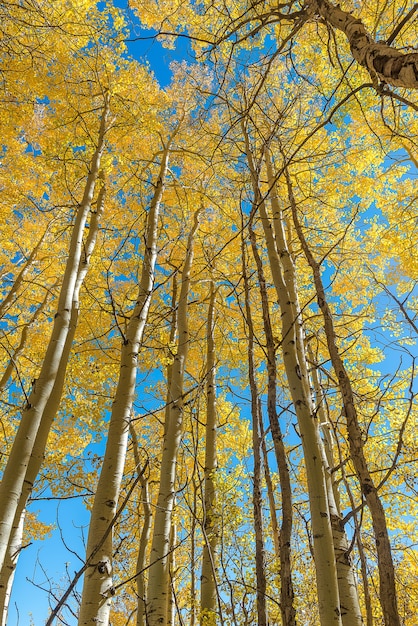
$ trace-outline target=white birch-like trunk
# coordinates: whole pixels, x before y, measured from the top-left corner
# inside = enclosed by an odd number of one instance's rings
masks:
[[[176,522],[172,517],[172,523],[170,535],[170,551],[168,559],[168,578],[167,601],[167,607],[166,611],[167,619],[166,626],[174,626],[176,617],[176,609],[175,586],[176,562],[176,557],[175,548],[177,541],[177,526]],[[175,507],[175,503],[174,501],[173,510]]]
[[[386,626],[402,626],[398,610],[394,567],[389,536],[384,509],[364,455],[364,443],[358,417],[351,381],[341,357],[337,341],[332,313],[327,301],[322,279],[320,266],[315,260],[305,239],[298,219],[297,210],[289,173],[285,170],[286,177],[293,218],[301,244],[307,260],[312,270],[318,305],[323,317],[328,350],[333,368],[336,373],[347,423],[348,440],[351,459],[358,477],[363,495],[367,503],[371,515],[375,541],[379,573],[379,595]]]
[[[280,533],[278,532],[273,493],[270,493],[268,478],[267,453],[264,453],[266,481],[268,488],[274,539],[276,550],[280,563],[280,607],[283,623],[287,626],[296,626],[296,613],[294,605],[294,594],[291,563],[291,543],[293,519],[292,496],[290,475],[285,447],[277,414],[276,401],[276,390],[277,372],[275,343],[271,323],[265,277],[262,261],[258,251],[255,233],[251,225],[250,230],[250,237],[254,259],[256,263],[262,307],[263,323],[266,342],[268,386],[267,397],[267,408],[271,432],[279,475],[281,492],[281,522]],[[265,442],[262,435],[262,444],[265,448]]]
[[[76,214],[70,242],[68,257],[65,269],[52,332],[38,379],[34,383],[21,417],[21,421],[8,460],[0,487],[0,571],[3,565],[14,521],[25,482],[27,469],[39,428],[44,418],[47,405],[54,388],[59,369],[62,365],[62,357],[70,327],[73,301],[82,253],[84,228],[93,198],[104,146],[109,108],[109,96],[106,94],[99,132],[97,146],[92,159],[83,197]]]
[[[216,515],[216,496],[215,475],[217,468],[217,420],[216,397],[216,360],[214,330],[215,326],[215,306],[216,292],[213,280],[211,280],[207,323],[206,388],[206,418],[205,441],[204,492],[204,516],[203,523],[204,543],[202,551],[200,613],[200,626],[210,626],[216,623],[217,609],[218,604],[216,575],[217,567],[217,549],[219,541],[219,530]]]
[[[109,620],[111,601],[114,594],[112,578],[113,533],[109,531],[112,527],[116,513],[125,462],[132,406],[135,390],[138,358],[154,285],[154,278],[157,249],[158,218],[168,164],[169,147],[165,147],[163,154],[159,173],[147,220],[143,261],[137,301],[129,322],[121,347],[120,367],[118,381],[112,407],[106,446],[102,467],[92,509],[86,551],[86,561],[87,567],[84,577],[82,596],[78,622],[79,626],[96,625],[107,626]]]
[[[171,370],[171,377],[169,389],[160,472],[159,495],[156,509],[152,544],[150,558],[149,578],[147,596],[147,612],[148,626],[156,626],[167,623],[167,600],[169,576],[168,575],[172,511],[175,495],[175,487],[177,456],[182,433],[183,415],[183,392],[184,370],[187,357],[189,337],[187,316],[188,310],[188,296],[190,284],[190,273],[192,264],[194,237],[198,227],[199,210],[194,215],[194,223],[188,239],[186,256],[183,269],[177,316],[178,339],[177,350]]]
[[[301,329],[301,314],[297,296],[296,275],[292,260],[287,249],[281,212],[278,208],[277,197],[274,201],[275,179],[269,176],[269,189],[273,192],[272,205],[274,218],[275,236],[258,185],[258,177],[251,153],[248,135],[244,123],[242,127],[246,146],[246,151],[252,178],[255,200],[258,206],[266,241],[268,255],[281,313],[282,329],[282,355],[290,393],[297,417],[302,442],[307,479],[311,518],[318,601],[321,626],[342,626],[340,608],[336,567],[333,545],[332,530],[328,504],[325,474],[322,458],[318,425],[309,386],[303,336]]]
[[[331,425],[325,412],[323,395],[316,367],[312,371],[312,376],[316,399],[316,409],[323,436],[323,456],[327,482],[329,507],[330,512],[336,562],[341,612],[343,626],[363,626],[363,620],[360,608],[357,583],[350,554],[350,543],[344,529],[339,503],[339,493],[332,469],[335,465],[333,453]]]
[[[97,202],[97,210],[92,214],[87,238],[83,246],[83,250],[79,265],[79,269],[75,286],[69,327],[53,387],[45,407],[43,418],[40,423],[26,471],[25,478],[14,518],[12,536],[16,533],[19,527],[24,525],[25,512],[28,499],[30,495],[35,481],[44,459],[44,453],[47,443],[48,436],[60,404],[67,366],[78,322],[79,306],[79,293],[88,270],[90,259],[95,247],[101,216],[104,210],[105,186],[103,185],[99,192]],[[3,602],[3,595],[5,590],[0,583],[0,602]],[[16,567],[17,557],[13,563]],[[3,578],[3,569],[0,576]]]

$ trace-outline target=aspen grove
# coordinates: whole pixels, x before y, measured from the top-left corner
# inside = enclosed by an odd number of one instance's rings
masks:
[[[0,211],[0,411],[0,609],[2,626],[29,625],[30,599],[12,586],[20,572],[45,597],[45,613],[30,624],[100,626],[416,626],[418,601],[417,361],[418,317],[418,104],[418,4],[408,0],[289,0],[108,0],[5,0],[0,3]],[[54,536],[70,556],[58,566],[58,579],[50,572]],[[73,531],[61,526],[53,507],[70,500]],[[42,568],[44,582],[37,581],[23,559]]]

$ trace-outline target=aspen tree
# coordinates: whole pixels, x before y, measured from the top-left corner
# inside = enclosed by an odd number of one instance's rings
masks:
[[[1,581],[12,573],[16,565],[19,550],[16,554],[17,536],[21,535],[23,529],[27,502],[30,497],[34,483],[42,465],[48,437],[54,420],[56,416],[62,396],[68,362],[78,323],[80,304],[79,299],[80,291],[87,273],[96,242],[101,218],[104,210],[105,192],[105,185],[102,180],[102,186],[98,194],[96,210],[91,210],[91,217],[87,236],[84,243],[78,269],[77,277],[74,289],[68,333],[65,342],[51,393],[45,407],[44,416],[38,428],[33,447],[26,471],[24,483],[14,517],[11,539],[9,540],[7,564],[2,568],[0,576]],[[4,601],[4,587],[0,582],[0,604]],[[99,172],[99,178],[104,178]],[[9,568],[13,564],[13,570]],[[14,553],[15,557],[11,558]]]
[[[320,264],[315,260],[305,238],[298,218],[296,202],[289,173],[286,168],[285,172],[294,223],[306,258],[312,270],[318,305],[322,313],[328,349],[333,367],[337,377],[347,423],[348,439],[351,458],[361,486],[361,490],[371,513],[376,549],[378,563],[380,586],[380,598],[386,626],[401,626],[398,610],[394,568],[389,537],[384,509],[364,454],[364,444],[358,418],[352,385],[345,365],[341,356],[337,341],[332,312],[328,304],[322,280]]]
[[[45,410],[53,392],[70,328],[72,306],[83,246],[83,233],[93,198],[103,152],[105,145],[105,136],[108,125],[109,105],[110,97],[106,92],[96,147],[92,158],[82,200],[77,210],[71,237],[68,256],[65,269],[52,332],[47,348],[39,376],[34,384],[23,411],[20,424],[9,456],[0,487],[0,571],[3,566],[16,512],[26,477],[26,472],[33,450],[39,428],[45,418]]]
[[[17,527],[13,527],[3,567],[0,573],[0,606],[1,626],[7,626],[7,622],[9,606],[12,589],[17,563],[22,547],[25,516],[23,511],[19,518],[19,523]]]
[[[266,341],[268,386],[267,407],[271,433],[279,475],[281,492],[281,524],[277,551],[280,562],[280,607],[283,624],[290,626],[296,626],[296,613],[294,605],[294,595],[291,566],[291,540],[293,517],[291,482],[285,447],[276,408],[276,384],[277,378],[276,351],[270,316],[265,277],[262,261],[258,251],[255,232],[250,222],[249,227],[251,246],[257,269],[258,281],[262,306],[264,332]],[[274,527],[276,523],[274,506],[273,505],[272,520],[275,543],[277,532]],[[268,459],[264,456],[266,465]]]
[[[92,510],[86,550],[86,559],[87,569],[84,576],[82,597],[78,621],[79,626],[91,625],[98,622],[104,625],[108,625],[113,592],[113,553],[112,532],[108,532],[113,525],[117,507],[125,462],[132,407],[134,397],[139,354],[153,291],[157,248],[158,221],[168,163],[170,146],[175,134],[175,132],[164,148],[155,188],[147,218],[144,244],[143,259],[136,303],[127,326],[126,333],[122,339],[119,376],[113,402],[104,457]]]
[[[130,422],[130,435],[132,440],[135,463],[141,487],[140,501],[143,509],[143,520],[136,563],[136,570],[137,574],[136,579],[137,603],[136,626],[145,626],[146,622],[146,616],[145,612],[146,602],[146,587],[145,583],[146,555],[151,533],[152,521],[152,509],[150,499],[148,480],[144,475],[144,467],[141,467],[138,440],[133,422]]]
[[[363,622],[359,605],[357,587],[349,554],[349,543],[342,525],[341,517],[338,507],[339,498],[336,494],[336,489],[331,474],[332,465],[330,465],[331,451],[327,454],[323,444],[320,439],[319,444],[322,456],[326,482],[329,511],[333,536],[333,542],[335,554],[340,601],[340,607],[343,624],[347,626],[361,626]],[[270,153],[267,149],[265,153],[268,183],[271,187],[271,199],[273,215],[282,219],[278,199],[272,162]],[[314,387],[317,393],[317,403],[315,412],[323,431],[325,420],[325,415],[322,409],[322,402],[318,402],[319,394],[318,382]],[[284,232],[278,220],[276,223],[276,240],[281,241],[285,246]],[[325,430],[325,436],[329,435]]]
[[[216,359],[214,331],[215,327],[215,311],[216,291],[213,279],[211,278],[208,311],[206,337],[207,348],[206,361],[206,413],[205,444],[203,528],[204,540],[201,571],[200,625],[205,626],[215,623],[218,603],[216,573],[217,569],[217,551],[219,540],[218,520],[216,518],[216,489],[215,478],[217,467],[217,419],[216,396]]]
[[[265,551],[264,546],[262,508],[261,473],[260,435],[259,430],[261,408],[254,361],[254,328],[250,303],[250,294],[244,236],[242,228],[241,240],[242,260],[242,274],[244,282],[244,291],[246,322],[248,333],[248,371],[251,399],[252,433],[254,466],[253,475],[253,518],[255,537],[255,554],[257,601],[257,623],[261,626],[267,626],[268,622],[266,599]]]
[[[166,617],[166,626],[174,626],[177,610],[175,591],[176,556],[177,530],[177,521],[172,516],[170,535],[169,553],[167,566],[168,572],[167,597]],[[176,498],[174,498],[173,507],[174,511],[176,503]]]
[[[166,624],[167,598],[168,592],[170,539],[173,504],[174,505],[177,456],[182,434],[183,414],[183,396],[184,370],[187,358],[189,337],[188,324],[188,297],[190,286],[190,275],[193,259],[194,237],[199,225],[199,209],[194,215],[194,223],[187,242],[187,249],[184,263],[178,304],[177,319],[178,336],[177,349],[172,366],[169,390],[169,399],[165,417],[164,436],[160,470],[159,492],[155,517],[152,543],[150,557],[149,578],[147,594],[147,617],[149,626],[156,626],[160,624]]]
[[[243,121],[241,126],[244,138],[246,154],[251,175],[254,197],[254,205],[258,207],[266,242],[266,246],[281,313],[282,329],[282,355],[291,397],[295,408],[302,440],[307,477],[311,518],[318,599],[321,626],[342,625],[335,558],[334,554],[325,475],[322,459],[319,430],[310,389],[301,323],[301,314],[298,301],[295,271],[286,243],[281,213],[273,216],[274,234],[267,212],[264,200],[259,189],[257,172],[251,151],[247,129]]]
[[[323,456],[326,473],[330,514],[333,535],[340,599],[343,626],[363,626],[363,620],[360,608],[357,585],[350,553],[352,549],[344,528],[339,504],[340,500],[338,488],[333,471],[335,465],[333,451],[333,440],[331,432],[331,426],[324,410],[324,401],[322,389],[320,385],[317,369],[312,358],[309,360],[314,364],[312,371],[313,386],[315,391],[316,409],[320,424],[324,442],[323,449]],[[314,356],[309,352],[310,357]]]

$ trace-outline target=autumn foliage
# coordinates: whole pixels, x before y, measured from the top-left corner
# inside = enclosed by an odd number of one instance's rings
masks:
[[[56,520],[39,521],[39,502],[74,499],[74,522],[88,510],[90,525],[61,540],[81,545],[77,563],[59,582],[50,579],[44,590],[50,601],[42,624],[183,625],[416,626],[417,585],[416,370],[418,324],[416,182],[418,164],[416,4],[399,0],[331,3],[326,0],[271,2],[155,0],[122,2],[7,0],[0,7],[1,242],[0,325],[1,460],[0,511],[0,609],[3,626],[15,619],[10,601],[14,574],[23,548],[37,559],[34,541],[49,542]],[[26,617],[26,598],[12,596],[20,615]]]

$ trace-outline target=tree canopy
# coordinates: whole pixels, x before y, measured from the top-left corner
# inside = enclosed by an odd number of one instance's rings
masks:
[[[418,316],[417,208],[418,130],[417,3],[397,0],[275,2],[268,0],[92,2],[88,0],[6,0],[0,4],[1,245],[0,322],[1,461],[0,506],[0,603],[3,626],[14,621],[10,600],[21,551],[36,557],[33,540],[48,542],[55,520],[39,521],[39,501],[73,500],[74,523],[88,511],[89,525],[78,531],[77,570],[62,563],[63,578],[43,586],[49,605],[42,624],[158,625],[415,626],[418,601],[417,560],[417,439],[416,371]],[[12,596],[20,617],[27,617],[27,597]],[[173,53],[168,82],[160,80],[159,68]],[[160,60],[152,51],[162,43]],[[64,546],[73,539],[61,533]]]

